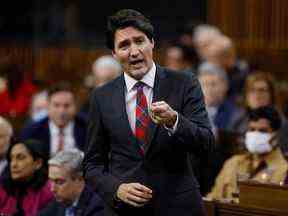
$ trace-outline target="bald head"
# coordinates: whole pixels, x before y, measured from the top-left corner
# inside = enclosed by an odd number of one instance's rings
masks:
[[[11,124],[4,118],[0,116],[0,158],[3,158],[5,155],[10,143],[11,138],[13,134],[13,130]]]
[[[95,80],[95,86],[97,87],[101,86],[120,75],[121,71],[121,66],[119,62],[111,56],[110,55],[106,55],[99,58],[94,62],[92,66],[92,70]]]

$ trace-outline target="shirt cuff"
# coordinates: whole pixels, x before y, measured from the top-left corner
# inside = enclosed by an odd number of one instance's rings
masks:
[[[179,120],[178,116],[178,112],[177,111],[176,121],[172,128],[170,128],[165,125],[164,124],[164,128],[168,131],[168,134],[169,136],[173,135],[176,131],[178,127],[178,118]]]

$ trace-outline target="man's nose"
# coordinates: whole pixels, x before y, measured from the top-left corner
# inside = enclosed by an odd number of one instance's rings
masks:
[[[139,47],[137,45],[133,44],[132,43],[130,51],[130,55],[133,57],[137,57],[139,53]]]

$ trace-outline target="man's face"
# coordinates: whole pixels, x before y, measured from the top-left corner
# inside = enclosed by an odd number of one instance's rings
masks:
[[[221,104],[224,101],[228,87],[228,85],[226,81],[219,76],[217,75],[204,74],[199,77],[199,80],[203,91],[205,102],[207,106],[217,106]]]
[[[50,96],[48,108],[48,113],[50,121],[51,120],[59,127],[63,127],[65,126],[75,117],[76,113],[76,107],[73,94],[71,92],[65,91],[59,91],[61,92],[57,92]]]
[[[153,56],[154,40],[150,41],[148,37],[142,32],[132,27],[125,27],[127,28],[117,30],[115,34],[114,45],[115,45],[114,49],[112,53],[115,58],[120,62],[125,73],[137,80],[140,80],[149,70],[152,66],[153,60]]]
[[[49,179],[51,182],[51,190],[53,193],[57,202],[59,202],[65,205],[70,205],[80,196],[82,187],[84,185],[84,181],[83,178],[77,178],[75,177],[73,178],[70,173],[65,167],[50,165],[49,168]]]

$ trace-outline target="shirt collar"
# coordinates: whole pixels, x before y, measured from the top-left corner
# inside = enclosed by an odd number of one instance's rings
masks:
[[[147,72],[141,80],[138,80],[144,83],[151,88],[155,87],[154,86],[155,77],[156,73],[156,67],[154,61],[151,68],[148,72]],[[124,77],[127,90],[127,92],[131,91],[134,86],[138,81],[130,76],[126,73],[124,73]]]
[[[49,126],[51,134],[54,135],[58,135],[59,133],[59,128],[54,122],[50,120],[49,122]],[[69,122],[64,128],[63,127],[64,134],[67,134],[73,131],[74,123],[74,121]]]

